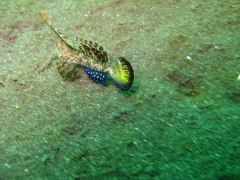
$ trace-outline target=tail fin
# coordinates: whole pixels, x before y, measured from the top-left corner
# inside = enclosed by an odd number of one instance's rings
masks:
[[[131,65],[125,58],[121,57],[118,57],[120,58],[116,61],[114,63],[111,69],[110,74],[114,83],[115,84],[117,88],[121,89],[122,91],[126,91],[130,89],[133,83],[134,79],[134,73],[133,69]]]
[[[48,19],[48,17],[45,11],[41,11],[40,14],[40,15],[45,23],[57,34],[66,45],[72,49],[76,50],[75,49],[74,46],[65,38],[59,30],[52,26]]]

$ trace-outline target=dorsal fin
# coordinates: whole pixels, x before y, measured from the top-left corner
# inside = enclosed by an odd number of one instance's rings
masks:
[[[89,41],[85,39],[80,37],[76,37],[77,45],[78,49],[77,51],[91,57],[98,62],[102,64],[106,64],[108,61],[108,57],[107,53],[102,46],[97,43],[90,41]]]
[[[56,33],[67,46],[74,50],[75,50],[75,47],[64,37],[60,31],[53,26],[51,24],[49,20],[46,12],[45,11],[41,11],[40,14],[40,15],[45,23]]]

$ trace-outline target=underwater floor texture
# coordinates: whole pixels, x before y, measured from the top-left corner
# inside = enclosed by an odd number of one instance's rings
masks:
[[[217,180],[240,179],[240,33],[240,6],[238,0],[203,1],[187,0],[138,0],[112,0],[54,1],[13,0],[7,1],[1,0],[0,5],[0,57],[0,180],[19,179],[48,179],[68,180],[99,179],[177,179],[181,180],[192,179],[212,179]],[[80,77],[73,81],[64,81],[58,73],[56,65],[58,61],[56,47],[60,40],[44,23],[39,15],[40,10],[45,10],[54,25],[72,42],[79,36],[98,42],[108,51],[110,61],[122,56],[132,64],[135,74],[135,80],[132,88],[127,92],[121,92],[111,83],[105,86],[92,82],[83,71],[79,70]]]

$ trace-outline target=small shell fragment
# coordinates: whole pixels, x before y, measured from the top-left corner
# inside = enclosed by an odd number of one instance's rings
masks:
[[[187,59],[192,60],[191,56],[187,56]]]

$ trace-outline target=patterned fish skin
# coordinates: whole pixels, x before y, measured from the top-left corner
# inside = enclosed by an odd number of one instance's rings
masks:
[[[92,69],[85,66],[84,65],[84,70],[88,77],[95,82],[100,84],[104,84],[108,79],[108,78],[107,74],[102,72],[96,71]]]

